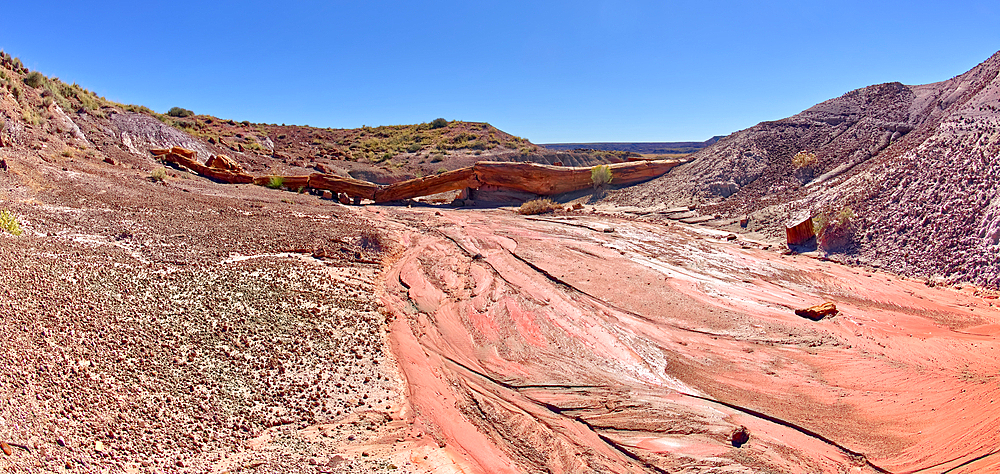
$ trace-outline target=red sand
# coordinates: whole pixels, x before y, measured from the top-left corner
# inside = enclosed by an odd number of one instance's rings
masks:
[[[738,247],[695,229],[583,217],[574,223],[601,221],[617,229],[607,234],[576,225],[527,219],[504,212],[453,212],[419,216],[437,231],[408,233],[401,240],[407,248],[387,274],[383,300],[396,318],[389,337],[408,385],[406,418],[437,441],[466,472],[582,471],[642,472],[735,467],[783,472],[946,472],[978,472],[998,467],[1000,456],[994,456],[1000,400],[993,378],[998,374],[996,330],[1000,313],[969,289],[929,288],[922,283],[803,257]],[[794,309],[833,300],[841,313],[816,322],[795,316]],[[733,448],[728,435],[741,424],[750,430],[750,442]]]

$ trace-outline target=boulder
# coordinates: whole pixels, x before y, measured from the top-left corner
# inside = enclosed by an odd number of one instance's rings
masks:
[[[828,315],[835,315],[838,311],[834,303],[830,302],[826,302],[819,305],[812,306],[808,308],[795,310],[796,315],[810,319],[814,321],[817,321]]]
[[[815,238],[815,233],[811,215],[808,215],[801,219],[797,219],[786,223],[786,239],[788,247],[803,245]]]

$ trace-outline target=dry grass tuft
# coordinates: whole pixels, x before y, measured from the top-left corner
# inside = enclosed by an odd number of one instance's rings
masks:
[[[524,215],[535,215],[553,212],[561,207],[560,205],[547,198],[541,198],[523,203],[518,210],[519,214]]]

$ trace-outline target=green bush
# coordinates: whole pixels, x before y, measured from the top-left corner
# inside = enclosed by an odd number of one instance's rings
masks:
[[[282,187],[284,179],[282,176],[271,176],[268,181],[269,182],[265,185],[269,188],[274,189],[279,189]]]
[[[166,177],[166,172],[165,168],[161,167],[156,169],[151,173],[150,178],[153,182],[163,182]]]
[[[442,118],[437,118],[430,123],[430,128],[432,129],[436,129],[443,128],[448,126],[448,122],[446,119]]]
[[[414,143],[413,143],[406,148],[407,153],[414,153],[419,151],[422,149],[422,145],[418,142]]]
[[[23,81],[25,84],[33,88],[37,88],[43,85],[45,81],[45,76],[37,71],[33,71],[26,76]]]
[[[188,117],[195,115],[193,111],[179,107],[173,107],[165,114],[171,117],[183,118]]]
[[[3,209],[0,213],[0,229],[13,235],[18,236],[22,234],[22,231],[16,217],[6,209]]]
[[[611,183],[613,178],[611,168],[607,165],[599,165],[593,167],[591,171],[591,179],[595,188],[601,188]]]

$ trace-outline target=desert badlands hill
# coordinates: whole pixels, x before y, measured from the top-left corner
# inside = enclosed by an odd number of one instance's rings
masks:
[[[1000,468],[996,434],[1000,427],[999,349],[992,194],[996,188],[998,55],[954,80],[925,86],[881,85],[855,91],[791,117],[736,133],[697,153],[690,163],[629,162],[629,153],[545,151],[484,124],[457,122],[342,130],[246,123],[179,112],[167,115],[107,101],[79,88],[26,70],[6,54],[0,66],[0,302],[0,469],[11,472],[376,472],[381,473],[660,472],[990,472]],[[657,169],[662,178],[600,192],[565,185],[605,163],[623,177],[633,169]],[[816,215],[819,249],[789,252],[781,239],[787,217]],[[515,212],[531,189],[570,208],[531,217]],[[828,302],[836,309],[819,314],[796,311]],[[377,197],[405,191],[408,198],[379,203]],[[522,170],[503,181],[496,169]]]

